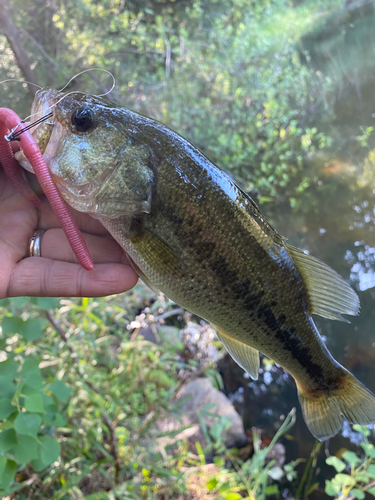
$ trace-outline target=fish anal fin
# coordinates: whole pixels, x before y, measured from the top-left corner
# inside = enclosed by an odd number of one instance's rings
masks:
[[[342,374],[341,381],[337,389],[331,391],[316,393],[309,393],[297,385],[298,389],[298,394],[302,409],[305,421],[310,431],[315,437],[321,441],[328,439],[338,433],[342,426],[343,417],[345,417],[349,422],[364,425],[375,423],[375,395],[362,384],[349,372],[342,368]]]
[[[259,351],[235,339],[224,332],[214,325],[217,335],[219,339],[224,345],[228,352],[231,356],[254,380],[258,380],[258,374],[260,362],[259,359]]]
[[[305,253],[301,250],[290,245],[286,244],[286,246],[296,265],[296,266],[302,277],[308,293],[310,305],[310,314],[314,313],[329,319],[338,320],[348,322],[341,314],[358,315],[360,307],[359,299],[357,294],[343,278],[335,271],[322,261]]]

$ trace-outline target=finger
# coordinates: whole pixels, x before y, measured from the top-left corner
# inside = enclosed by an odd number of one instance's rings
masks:
[[[43,209],[38,211],[38,215],[39,219],[38,224],[38,228],[43,229],[57,228],[61,227],[60,223],[57,218],[43,192],[39,184],[35,175],[25,171],[28,183],[34,192],[40,197],[43,204]],[[108,235],[108,232],[100,222],[89,215],[75,210],[69,206],[69,210],[76,222],[78,227],[82,230],[92,234],[103,235]]]
[[[58,261],[41,257],[32,257],[20,261],[15,268],[10,281],[8,291],[8,297],[28,295],[33,296],[59,296],[96,297],[120,293],[131,289],[137,282],[138,276],[130,266],[121,264],[98,264],[93,271],[86,271],[78,264]]]
[[[109,234],[108,232],[100,222],[87,214],[81,213],[76,211],[69,206],[69,210],[77,224],[80,229],[88,233],[104,236]],[[49,204],[47,200],[44,199],[43,202],[44,209],[39,212],[38,228],[41,229],[60,228],[61,226],[57,218]]]
[[[115,263],[130,264],[123,250],[115,240],[86,233],[81,233],[89,250],[91,256],[95,264],[102,263]],[[77,259],[74,254],[65,234],[62,229],[49,229],[42,235],[41,250],[42,256],[48,258],[56,260],[69,262],[78,263]]]

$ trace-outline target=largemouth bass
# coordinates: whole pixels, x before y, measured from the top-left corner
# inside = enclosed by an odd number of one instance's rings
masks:
[[[34,134],[63,197],[71,206],[100,220],[126,252],[144,281],[165,294],[172,300],[213,324],[220,339],[236,362],[255,380],[258,375],[260,351],[286,369],[295,379],[306,425],[317,439],[324,440],[335,435],[341,429],[343,416],[352,423],[366,424],[375,422],[375,396],[332,357],[322,340],[311,316],[315,314],[335,320],[344,320],[341,314],[356,315],[359,310],[359,298],[343,278],[321,261],[289,245],[270,225],[251,198],[224,172],[215,166],[196,148],[180,136],[158,122],[99,98],[79,92],[63,94],[51,89],[45,89],[37,92],[32,109],[35,120],[53,110],[53,119],[34,128]],[[30,168],[21,153],[18,158],[25,168]]]

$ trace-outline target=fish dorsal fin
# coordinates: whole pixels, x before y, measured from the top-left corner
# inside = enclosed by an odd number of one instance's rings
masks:
[[[228,335],[221,330],[215,326],[216,332],[219,339],[224,345],[229,353],[232,357],[254,380],[258,380],[258,374],[260,362],[259,359],[259,351],[239,341]]]
[[[310,301],[310,314],[314,313],[324,317],[330,319],[348,322],[341,314],[358,315],[360,307],[359,299],[357,294],[343,278],[326,264],[318,259],[306,254],[301,250],[290,245],[286,245],[304,281]]]

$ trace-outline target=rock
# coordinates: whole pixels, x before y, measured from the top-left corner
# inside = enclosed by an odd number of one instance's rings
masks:
[[[155,324],[145,327],[141,327],[137,333],[135,338],[139,338],[141,337],[145,340],[149,341],[158,345],[166,344],[173,347],[183,349],[183,344],[180,337],[180,330],[172,326],[163,326]]]
[[[192,451],[196,452],[196,448],[195,444],[198,440],[203,449],[207,444],[201,425],[199,417],[199,412],[209,432],[217,430],[217,425],[213,428],[215,424],[219,423],[223,416],[227,420],[227,424],[223,430],[222,438],[227,448],[242,446],[246,440],[243,424],[241,418],[230,401],[223,393],[216,389],[208,378],[198,378],[183,385],[179,391],[173,404],[178,404],[180,419],[170,416],[156,422],[154,428],[161,432],[170,432],[188,426],[190,427],[182,431],[172,438],[170,437],[163,437],[158,439],[158,448],[162,449],[166,446],[173,443],[177,440],[187,440]],[[215,417],[207,415],[203,409],[209,405],[216,405],[208,410],[211,415],[215,415]]]

